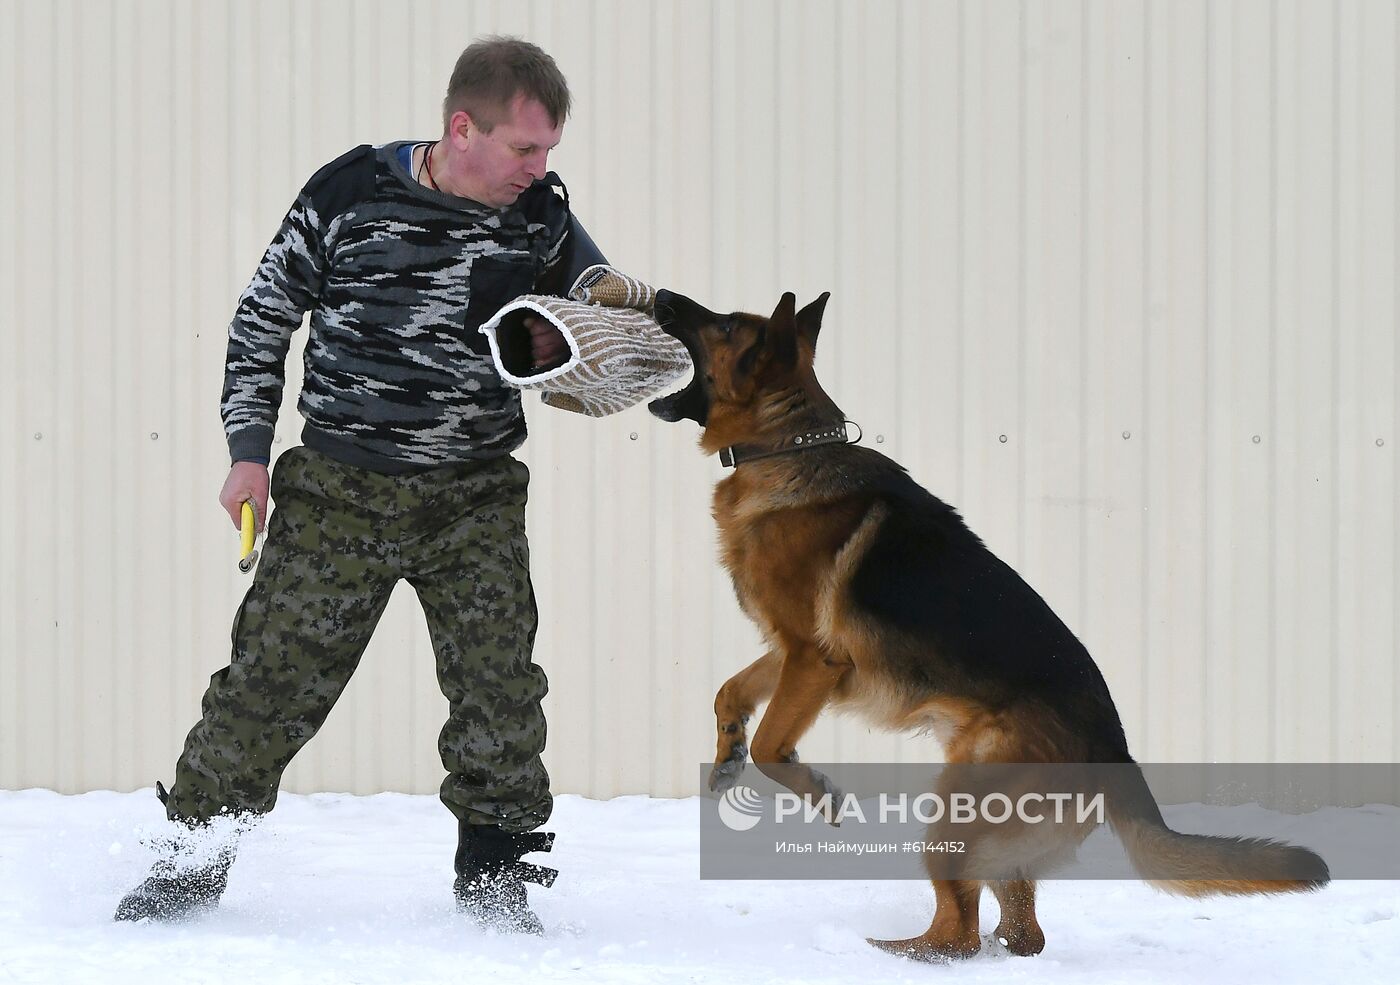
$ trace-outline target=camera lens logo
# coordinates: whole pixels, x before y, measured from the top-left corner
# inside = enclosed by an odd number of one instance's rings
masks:
[[[738,785],[724,792],[718,803],[717,807],[720,819],[729,829],[740,832],[749,830],[758,824],[763,813],[763,800],[756,790],[743,785]]]

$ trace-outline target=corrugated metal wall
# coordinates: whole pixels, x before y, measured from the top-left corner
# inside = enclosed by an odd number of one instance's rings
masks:
[[[215,501],[227,464],[217,413],[225,328],[236,299],[302,180],[353,144],[434,135],[441,91],[458,50],[482,32],[522,33],[552,51],[570,78],[579,108],[554,159],[588,228],[618,266],[721,308],[769,309],[783,290],[833,293],[819,367],[830,390],[875,446],[903,461],[1037,587],[1098,655],[1141,760],[1393,760],[1400,752],[1396,473],[1399,423],[1397,156],[1400,19],[1391,1],[741,2],[98,2],[0,0],[0,341],[0,462],[5,482],[0,598],[0,787],[129,788],[167,777],[208,675],[226,662],[228,624],[247,581],[235,571],[236,538]],[[559,792],[687,794],[712,747],[712,692],[759,651],[716,562],[707,500],[720,468],[695,452],[693,427],[661,425],[640,410],[596,422],[530,403],[531,533],[543,622],[537,658],[551,676],[549,763]],[[443,713],[422,616],[402,589],[340,707],[287,776],[295,790],[436,790],[435,738]],[[857,722],[822,722],[802,748],[807,760],[926,759],[930,742],[873,735]],[[280,448],[296,440],[292,387],[280,427]]]

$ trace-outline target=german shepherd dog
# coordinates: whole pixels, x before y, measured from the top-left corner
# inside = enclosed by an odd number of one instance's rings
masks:
[[[699,446],[735,469],[714,491],[713,512],[740,606],[762,632],[769,650],[721,686],[715,701],[718,743],[710,787],[721,791],[734,785],[749,753],[760,770],[812,803],[833,790],[828,780],[797,759],[796,744],[827,705],[856,712],[878,728],[934,733],[951,764],[1119,764],[1126,781],[1109,787],[1105,812],[1138,874],[1169,892],[1191,896],[1313,890],[1329,881],[1325,862],[1308,849],[1270,841],[1180,834],[1168,828],[1133,758],[1105,680],[1086,649],[1036,592],[969,530],[955,510],[916,484],[897,462],[845,441],[845,417],[814,376],[813,363],[827,293],[797,312],[793,293],[785,293],[770,316],[716,313],[679,294],[661,291],[656,300],[657,321],[686,347],[694,362],[694,377],[681,391],[651,401],[650,412],[666,421],[693,420],[703,428]],[[1014,955],[1036,955],[1046,942],[1035,915],[1035,879],[1077,846],[1095,825],[1055,825],[1059,842],[983,840],[971,848],[992,855],[1003,878],[948,878],[930,864],[937,909],[929,930],[914,938],[870,942],[890,952],[926,960],[969,956],[980,950],[979,898],[986,882],[1001,905],[996,937]],[[749,749],[746,724],[762,701],[769,703]]]

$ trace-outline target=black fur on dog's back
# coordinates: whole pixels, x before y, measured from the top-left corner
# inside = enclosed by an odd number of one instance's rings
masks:
[[[910,644],[886,652],[889,670],[922,691],[968,694],[992,709],[1036,699],[1053,708],[1084,740],[1094,759],[1130,761],[1126,739],[1106,682],[1085,647],[1036,592],[970,530],[956,510],[916,483],[900,465],[868,449],[848,450],[881,458],[881,467],[864,469],[869,479],[862,490],[884,504],[888,512],[852,576],[849,589],[854,607],[898,631]]]

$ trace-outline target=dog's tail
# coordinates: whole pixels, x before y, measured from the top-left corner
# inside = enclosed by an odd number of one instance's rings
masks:
[[[1331,876],[1324,860],[1310,849],[1268,839],[1184,834],[1168,828],[1146,781],[1135,762],[1114,769],[1115,776],[1106,799],[1108,820],[1124,846],[1134,868],[1141,877],[1165,892],[1191,897],[1221,894],[1241,895],[1313,891],[1327,884]]]

